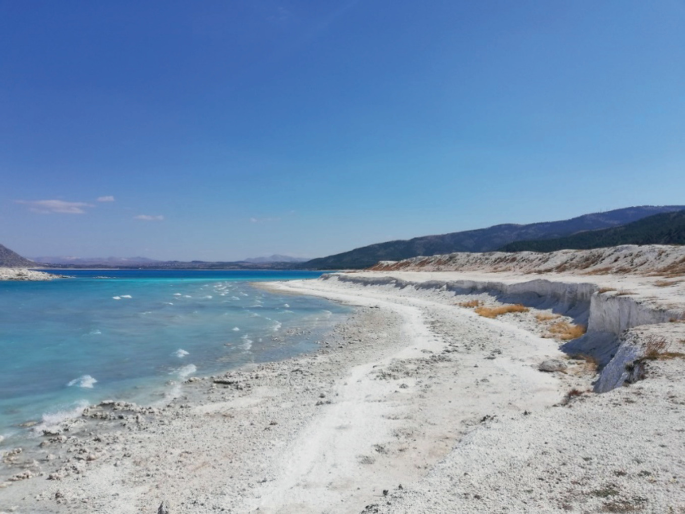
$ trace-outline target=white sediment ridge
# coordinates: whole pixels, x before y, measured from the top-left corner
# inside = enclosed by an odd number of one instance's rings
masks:
[[[30,270],[26,268],[6,268],[0,267],[0,281],[47,281],[65,277],[62,276],[38,271]]]
[[[381,264],[373,271],[329,274],[320,279],[260,285],[283,293],[317,295],[358,307],[349,319],[333,328],[314,353],[278,362],[255,364],[212,377],[193,377],[189,367],[179,369],[178,397],[158,409],[114,401],[88,407],[79,418],[53,426],[31,447],[19,452],[4,441],[0,511],[132,513],[151,512],[188,513],[376,513],[685,512],[685,277],[680,269],[685,257],[679,247],[621,247],[599,251],[546,254],[460,254]],[[481,315],[514,304],[525,306],[491,319]],[[587,326],[569,339],[557,328]]]

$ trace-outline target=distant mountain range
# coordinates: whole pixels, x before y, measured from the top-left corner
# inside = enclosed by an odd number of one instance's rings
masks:
[[[66,256],[45,256],[41,257],[34,257],[33,261],[37,263],[44,264],[77,265],[81,266],[90,265],[126,266],[143,264],[147,265],[155,263],[160,261],[143,257],[135,257],[125,258],[113,257],[99,258],[95,257],[89,258],[82,258]]]
[[[240,262],[255,263],[297,263],[306,262],[311,259],[305,258],[301,258],[277,254],[266,257],[247,258]]]
[[[513,224],[504,224],[482,229],[413,238],[409,240],[400,240],[370,245],[327,257],[316,259],[303,263],[303,267],[317,269],[359,269],[369,267],[383,260],[400,260],[418,256],[428,256],[458,252],[482,252],[495,251],[510,243],[518,241],[548,239],[563,237],[586,231],[616,227],[661,213],[683,210],[685,206],[640,206],[584,215],[567,220],[523,225]]]
[[[654,244],[681,245],[685,244],[685,211],[680,211],[653,215],[619,227],[585,232],[561,238],[514,242],[502,247],[500,251],[511,252],[529,251],[540,252],[550,252],[565,249],[589,249],[609,247],[627,244],[635,244],[639,245]]]
[[[0,245],[0,267],[32,267],[36,265],[35,263],[19,255],[15,252],[9,249],[2,245]]]
[[[504,224],[487,228],[380,243],[323,258],[308,260],[282,255],[252,258],[237,262],[175,261],[158,261],[144,257],[116,258],[37,257],[33,262],[0,245],[0,267],[33,267],[80,268],[95,267],[112,268],[183,269],[358,269],[370,267],[381,261],[390,260],[395,261],[420,256],[428,256],[458,252],[519,251],[523,250],[550,251],[566,248],[584,249],[623,244],[685,244],[685,212],[685,206],[641,206],[585,215],[567,220],[520,225]]]

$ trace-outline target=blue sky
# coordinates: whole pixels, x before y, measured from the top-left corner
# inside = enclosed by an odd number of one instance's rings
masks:
[[[448,1],[348,0],[129,1],[0,1],[0,242],[24,255],[143,256],[164,259],[226,260],[275,253],[317,257],[380,241],[477,228],[505,222],[522,223],[560,219],[591,212],[641,204],[682,204],[685,199],[685,0]]]

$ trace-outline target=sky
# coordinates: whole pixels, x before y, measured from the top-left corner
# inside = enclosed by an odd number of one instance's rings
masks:
[[[150,1],[0,0],[0,243],[26,256],[128,257],[187,260],[232,260],[275,253],[306,257],[323,256],[382,241],[486,227],[496,224],[547,221],[634,205],[684,204],[685,198],[685,0],[424,0],[256,0]]]

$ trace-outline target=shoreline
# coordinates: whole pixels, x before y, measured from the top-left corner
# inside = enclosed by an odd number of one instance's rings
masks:
[[[670,477],[682,476],[682,462],[662,448],[676,448],[683,437],[675,428],[684,424],[665,391],[676,386],[676,397],[683,391],[676,360],[651,363],[648,380],[603,394],[588,393],[597,377],[592,366],[582,359],[569,359],[560,351],[561,341],[542,337],[547,326],[534,315],[554,310],[551,306],[489,320],[455,303],[477,299],[502,304],[487,291],[456,292],[417,285],[344,281],[334,275],[327,279],[259,284],[281,293],[316,295],[357,306],[347,322],[337,325],[316,352],[278,362],[252,365],[217,376],[187,379],[183,396],[164,409],[152,410],[124,404],[101,405],[88,411],[79,428],[46,439],[45,459],[54,448],[55,474],[18,481],[0,491],[0,511],[16,505],[18,512],[153,512],[164,501],[172,512],[341,512],[497,512],[509,505],[509,512],[636,508],[648,513],[684,506],[681,484]],[[545,374],[537,369],[541,361],[564,360],[565,371]],[[659,444],[643,440],[643,434],[657,431]],[[357,279],[374,277],[369,273],[345,275]],[[617,424],[615,419],[631,419],[627,425]],[[8,456],[19,464],[21,454]],[[658,324],[641,330],[661,330]]]

